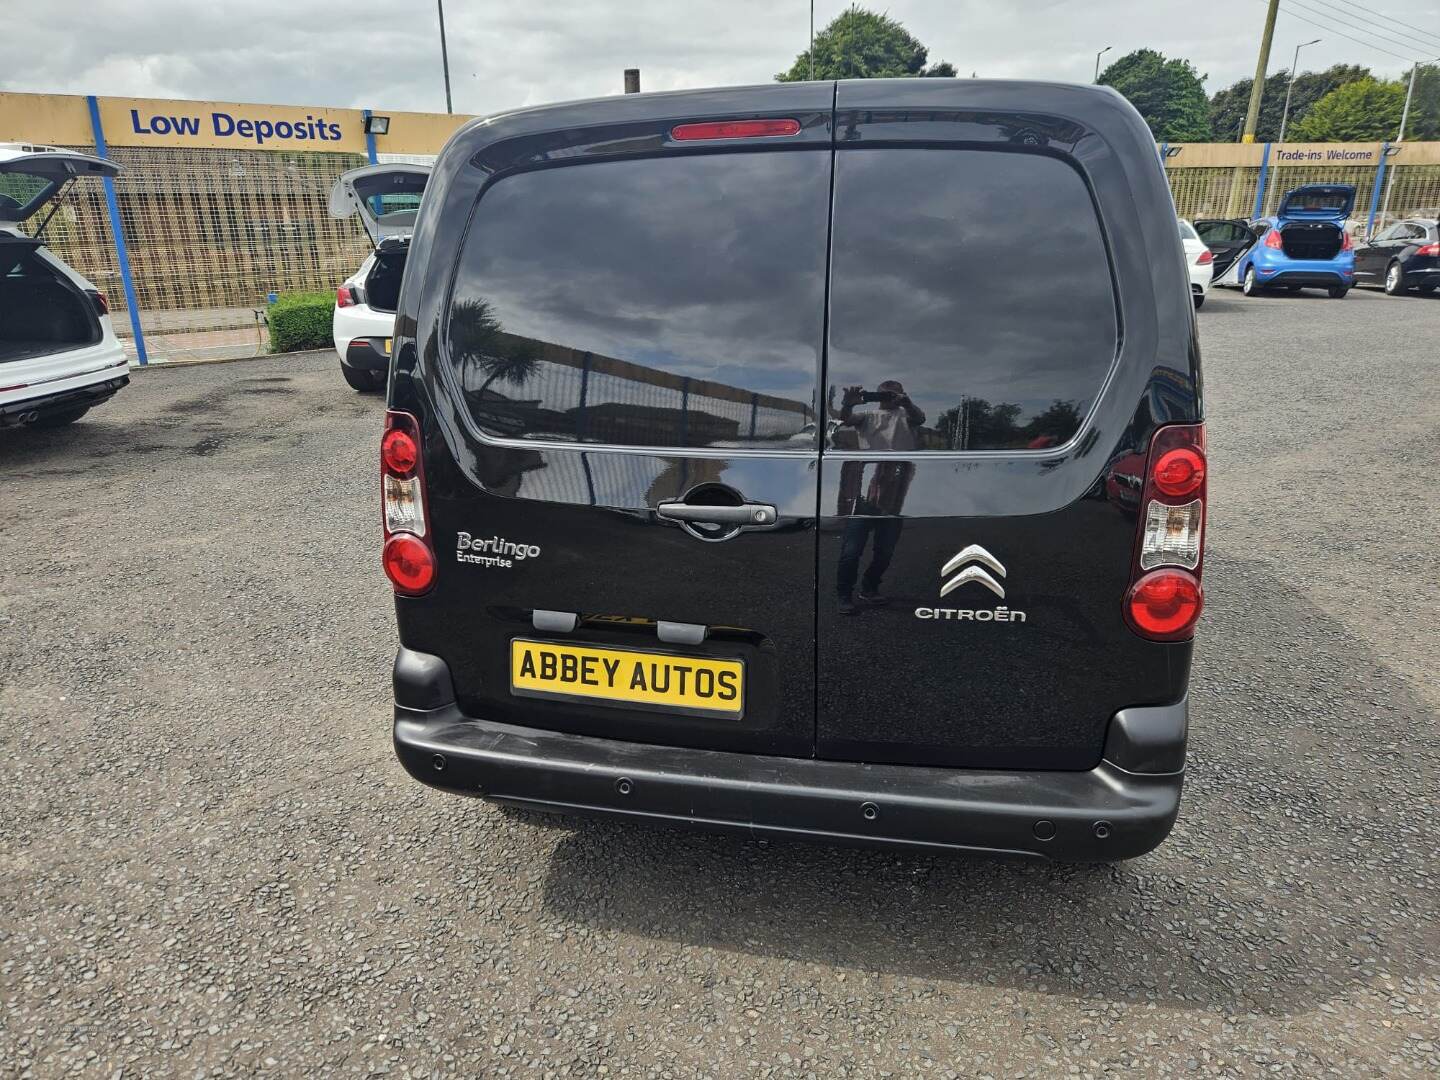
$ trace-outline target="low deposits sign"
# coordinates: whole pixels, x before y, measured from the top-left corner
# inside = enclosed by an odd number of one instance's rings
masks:
[[[299,108],[208,102],[108,98],[100,99],[100,113],[108,143],[118,146],[187,146],[207,148],[279,149],[366,152],[361,110]]]

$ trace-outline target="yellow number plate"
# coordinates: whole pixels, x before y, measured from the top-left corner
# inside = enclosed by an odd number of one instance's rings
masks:
[[[392,351],[392,338],[385,338],[383,344],[384,354],[388,357]]]
[[[585,701],[673,712],[738,718],[743,715],[744,687],[744,662],[739,660],[706,658],[514,639],[511,648],[511,691],[517,695]]]

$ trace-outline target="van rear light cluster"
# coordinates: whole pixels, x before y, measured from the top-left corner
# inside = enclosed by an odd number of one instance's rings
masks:
[[[1152,640],[1173,641],[1191,638],[1203,607],[1202,572],[1207,473],[1203,424],[1162,426],[1153,437],[1147,463],[1136,551],[1124,608],[1127,621],[1136,632]]]
[[[418,420],[409,413],[391,410],[387,414],[381,444],[382,488],[382,510],[384,537],[382,563],[396,593],[403,595],[419,595],[429,590],[435,578],[436,560],[428,534],[425,495]]]

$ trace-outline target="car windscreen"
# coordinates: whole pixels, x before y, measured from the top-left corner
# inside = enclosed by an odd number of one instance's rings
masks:
[[[895,384],[925,416],[915,441],[919,450],[1043,449],[1065,443],[1078,432],[1113,364],[1118,344],[1115,290],[1104,238],[1088,187],[1078,171],[1061,160],[1040,154],[938,149],[840,149],[836,162],[826,399],[839,404],[845,391],[884,395]]]
[[[496,436],[634,446],[737,446],[808,447],[816,444],[815,401],[823,326],[830,153],[802,151],[713,154],[584,164],[524,173],[501,179],[482,194],[465,238],[445,324],[452,379],[480,430]]]

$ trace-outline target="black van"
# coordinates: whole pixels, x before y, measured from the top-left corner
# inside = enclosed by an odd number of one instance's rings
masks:
[[[440,154],[416,224],[399,304],[382,457],[386,570],[394,587],[402,646],[395,662],[395,747],[408,772],[429,785],[523,807],[874,844],[1096,860],[1138,856],[1164,839],[1177,813],[1185,760],[1191,638],[1200,611],[1205,465],[1197,333],[1174,208],[1151,133],[1119,94],[1097,87],[942,79],[797,84],[618,97],[525,110],[467,124]]]

